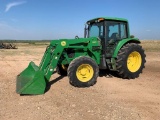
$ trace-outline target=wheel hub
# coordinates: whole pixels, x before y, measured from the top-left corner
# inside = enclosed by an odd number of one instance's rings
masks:
[[[93,76],[93,72],[94,74],[93,69],[89,64],[83,64],[79,66],[76,72],[76,75],[78,79],[82,82],[88,82]]]
[[[134,72],[138,71],[138,70],[140,67],[142,63],[142,58],[139,52],[135,51],[131,53],[130,53],[127,60],[127,66],[129,70],[129,71]]]

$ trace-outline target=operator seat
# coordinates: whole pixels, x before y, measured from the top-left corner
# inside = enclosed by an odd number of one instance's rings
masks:
[[[117,33],[112,33],[111,37],[110,38],[109,43],[112,43],[119,39],[119,34]]]
[[[111,37],[109,38],[112,39],[117,40],[119,37],[118,33],[112,33]]]

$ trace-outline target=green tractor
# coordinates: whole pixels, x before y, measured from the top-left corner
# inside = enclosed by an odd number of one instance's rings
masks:
[[[84,38],[79,38],[77,35],[75,39],[70,39],[52,40],[47,48],[41,61],[39,66],[35,66],[34,62],[30,62],[29,66],[17,76],[16,92],[19,94],[44,94],[45,92],[46,86],[50,79],[50,78],[56,68],[57,73],[61,75],[67,75],[71,84],[77,87],[87,87],[91,86],[95,84],[99,75],[99,69],[105,69],[111,71],[116,71],[118,75],[122,78],[127,79],[132,79],[137,78],[142,71],[145,66],[144,65],[146,61],[145,59],[145,55],[144,51],[140,45],[139,39],[130,36],[128,21],[126,19],[118,18],[101,17],[99,18],[92,19],[86,22],[84,33]]]

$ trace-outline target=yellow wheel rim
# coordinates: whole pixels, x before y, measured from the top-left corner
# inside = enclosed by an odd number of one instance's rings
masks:
[[[77,68],[76,75],[79,81],[83,82],[87,82],[93,77],[94,71],[92,66],[88,64],[83,64],[81,65]]]
[[[129,71],[134,72],[138,71],[138,70],[140,67],[142,62],[142,58],[139,52],[135,51],[131,53],[128,57],[127,62],[127,66]]]

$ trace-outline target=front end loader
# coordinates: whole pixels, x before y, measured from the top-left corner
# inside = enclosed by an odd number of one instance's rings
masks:
[[[30,62],[29,66],[22,72],[17,76],[17,85],[16,92],[20,94],[42,94],[45,92],[46,84],[49,80],[54,70],[58,65],[62,69],[63,64],[64,65],[68,65],[72,63],[73,63],[70,67],[69,71],[70,70],[69,74],[71,79],[75,79],[71,77],[73,67],[75,67],[73,61],[74,60],[78,58],[83,62],[86,63],[82,59],[87,59],[91,60],[96,65],[98,65],[100,61],[100,56],[101,50],[100,43],[98,39],[93,37],[94,38],[88,38],[68,40],[55,40],[51,41],[50,45],[47,47],[43,57],[39,66],[37,66],[32,62]],[[84,72],[85,72],[90,68],[89,64],[87,65],[83,64],[85,65],[82,65],[79,71]],[[80,73],[79,77],[83,80],[86,76],[84,75],[80,75],[84,73]],[[88,72],[88,76],[89,74],[91,78],[92,77],[94,73],[94,71],[92,71],[92,76],[89,70]],[[83,67],[87,67],[86,70],[81,70]],[[61,71],[62,75],[65,70]],[[82,58],[82,56],[85,56],[85,58]]]
[[[130,36],[128,21],[126,19],[118,18],[100,17],[87,21],[84,33],[84,38],[77,37],[74,39],[70,39],[52,40],[47,48],[41,61],[39,66],[35,65],[34,62],[30,62],[27,68],[23,71],[17,76],[16,91],[19,94],[44,94],[45,92],[46,86],[50,79],[50,78],[56,68],[57,73],[61,75],[67,75],[71,84],[76,87],[88,87],[93,85],[96,83],[100,68],[101,69],[113,71],[116,71],[118,75],[122,78],[127,79],[133,79],[137,78],[142,71],[144,67],[146,61],[145,59],[145,55],[144,51],[140,45],[139,39],[131,37]]]

